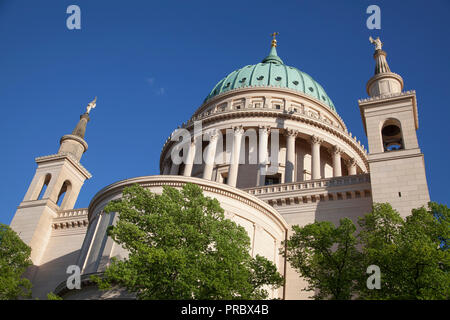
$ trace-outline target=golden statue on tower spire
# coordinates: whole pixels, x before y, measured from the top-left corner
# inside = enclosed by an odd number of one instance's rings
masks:
[[[272,42],[272,47],[277,47],[277,43],[276,36],[279,35],[279,32],[275,32],[270,35],[273,37]]]

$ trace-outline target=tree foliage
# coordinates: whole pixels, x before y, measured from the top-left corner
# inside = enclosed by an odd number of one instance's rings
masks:
[[[31,282],[27,279],[22,277],[27,268],[32,264],[30,258],[31,250],[10,227],[0,223],[0,300],[6,300],[23,298],[27,298],[31,297]]]
[[[108,230],[109,236],[129,252],[128,258],[121,260],[113,259],[102,278],[94,279],[103,290],[117,284],[136,294],[138,299],[262,299],[268,297],[267,288],[272,287],[279,287],[283,281],[274,264],[261,256],[250,257],[250,240],[244,228],[225,218],[224,213],[217,200],[205,197],[197,185],[187,184],[180,190],[165,186],[162,195],[157,195],[137,185],[124,189],[122,198],[109,203],[104,210],[109,213],[116,212],[119,216],[117,223]]]
[[[47,300],[63,300],[63,298],[57,295],[52,292],[51,292],[47,294]]]
[[[345,218],[340,220],[340,224],[337,228],[331,222],[325,221],[309,224],[303,227],[295,226],[293,228],[294,233],[286,243],[286,251],[283,252],[289,262],[308,282],[307,291],[315,291],[314,298],[319,299],[331,298],[332,299],[349,299],[354,291],[356,284],[355,280],[359,273],[360,267],[357,262],[361,260],[361,254],[356,248],[357,239],[353,234],[356,228],[351,220]]]
[[[360,230],[357,234],[355,225],[349,219],[342,219],[338,228],[329,222],[316,222],[303,227],[293,226],[293,236],[287,241],[285,254],[292,265],[309,284],[307,290],[315,291],[314,298],[319,299],[327,298],[340,299],[358,298],[363,299],[450,299],[450,276],[449,272],[450,254],[448,249],[450,210],[444,205],[429,202],[428,209],[422,208],[412,210],[412,214],[403,219],[388,203],[373,205],[372,212],[359,219]],[[366,284],[367,278],[366,270],[369,265],[379,266],[381,273],[381,289],[369,289]]]
[[[366,286],[361,286],[360,296],[367,299],[446,299],[450,298],[450,276],[449,272],[450,260],[450,253],[443,243],[448,242],[450,229],[450,211],[446,206],[430,203],[428,209],[422,208],[412,210],[412,214],[408,216],[403,220],[389,204],[375,204],[371,214],[365,216],[359,222],[362,228],[360,235],[366,265],[372,264],[380,266],[382,286],[380,290],[368,290]]]

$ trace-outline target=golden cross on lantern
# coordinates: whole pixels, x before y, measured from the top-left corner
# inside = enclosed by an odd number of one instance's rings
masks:
[[[277,43],[276,36],[280,34],[277,32],[275,32],[270,35],[273,37],[272,42],[272,47],[276,47],[277,45]]]

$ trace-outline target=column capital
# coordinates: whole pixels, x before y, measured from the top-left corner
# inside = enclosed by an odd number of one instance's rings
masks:
[[[330,153],[333,155],[341,155],[343,152],[343,150],[339,147],[336,145],[335,145],[331,148]]]
[[[357,173],[357,163],[355,158],[351,158],[345,162],[348,168],[348,174],[351,175],[356,175]]]
[[[261,130],[264,134],[265,133],[269,134],[271,129],[272,128],[268,125],[260,125],[258,126],[261,133]]]
[[[210,129],[212,130],[207,130],[204,134],[204,136],[208,139],[206,140],[212,141],[217,140],[219,136],[220,131],[217,129]],[[194,138],[195,140],[195,137]]]
[[[291,137],[297,137],[297,136],[299,132],[299,131],[294,129],[286,128],[285,131],[286,136]]]
[[[244,134],[244,129],[242,125],[237,125],[239,126],[232,126],[232,130],[234,131],[234,135],[240,135]]]
[[[191,134],[191,143],[194,143],[198,141],[198,140],[202,140],[203,139],[203,135],[202,134],[198,135]]]
[[[356,166],[357,161],[356,160],[355,158],[349,158],[351,159],[346,159],[345,162],[347,166],[351,167]]]
[[[314,144],[321,144],[324,140],[321,138],[317,136],[313,135],[312,135],[310,139],[311,143]]]

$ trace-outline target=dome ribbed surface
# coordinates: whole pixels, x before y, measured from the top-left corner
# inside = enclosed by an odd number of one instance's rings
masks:
[[[205,102],[213,97],[222,93],[236,89],[250,87],[278,87],[291,89],[306,94],[327,105],[334,111],[336,110],[332,101],[328,96],[322,86],[313,79],[312,77],[296,68],[284,64],[277,54],[275,47],[272,47],[269,55],[260,63],[253,65],[248,65],[232,72],[216,84],[207,97],[206,96]]]

